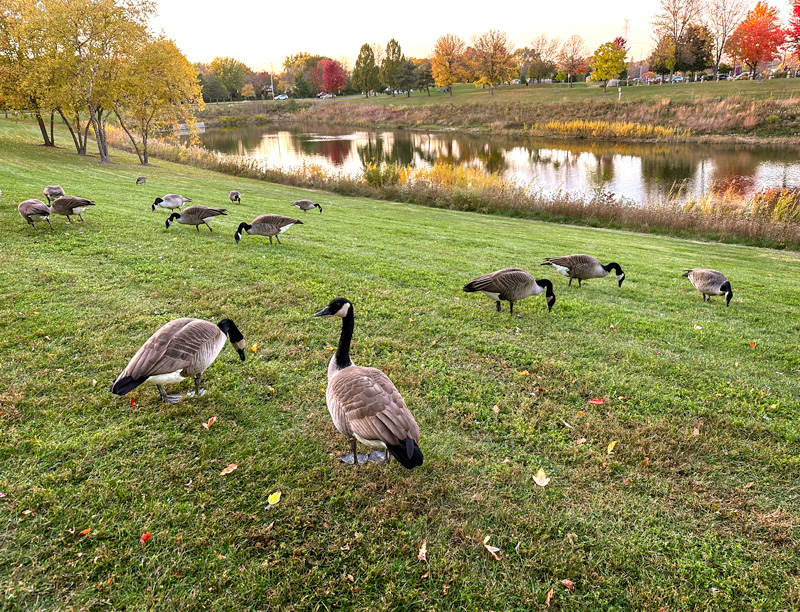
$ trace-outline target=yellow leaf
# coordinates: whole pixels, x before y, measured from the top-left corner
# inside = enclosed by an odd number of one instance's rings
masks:
[[[250,347],[250,350],[253,352],[251,353],[255,353],[257,352],[258,344],[256,343]]]
[[[530,374],[528,370],[522,370],[520,373],[521,376],[529,376]]]
[[[545,487],[551,480],[546,474],[541,466],[534,477],[534,481],[537,485],[541,487]]]
[[[271,385],[268,389],[270,393],[276,393],[276,391]]]
[[[226,475],[237,469],[238,465],[234,463],[231,463],[225,468],[220,472],[220,475]]]
[[[617,440],[610,442],[607,448],[607,454],[613,454],[613,451],[618,442]]]
[[[325,349],[327,351],[333,351],[334,349],[334,347],[330,346],[326,346]]]
[[[281,491],[279,490],[268,496],[268,502],[270,506],[275,505],[280,502],[281,496]]]

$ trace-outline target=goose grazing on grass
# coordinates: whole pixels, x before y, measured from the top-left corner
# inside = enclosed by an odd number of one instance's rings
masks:
[[[544,279],[537,280],[527,271],[517,268],[508,268],[478,277],[463,287],[463,292],[476,292],[480,291],[496,301],[497,312],[501,311],[501,300],[510,302],[510,314],[513,314],[514,303],[520,300],[546,292],[545,296],[549,312],[555,303],[555,297],[551,281]]]
[[[695,288],[702,293],[704,301],[712,302],[710,296],[715,295],[724,295],[726,298],[726,306],[729,307],[733,294],[730,282],[724,274],[712,269],[688,269],[682,276],[687,277]]]
[[[137,352],[111,386],[111,392],[118,395],[124,395],[144,383],[156,384],[162,401],[175,404],[182,399],[182,395],[168,395],[162,385],[176,383],[187,377],[194,377],[196,395],[206,394],[200,385],[201,375],[214,361],[224,346],[227,336],[236,349],[241,360],[245,360],[243,335],[231,319],[223,319],[217,324],[195,318],[179,318],[164,325],[153,334]]]
[[[51,230],[53,229],[49,217],[51,212],[49,207],[41,201],[37,199],[29,199],[18,204],[18,212],[27,223],[37,231],[40,231],[35,226],[35,222],[43,221],[47,221]]]
[[[292,205],[306,212],[315,208],[315,207],[319,209],[321,215],[322,209],[320,205],[304,198],[303,200],[292,201]]]
[[[241,195],[239,191],[234,190],[229,192],[229,198],[232,203],[241,203]]]
[[[43,194],[50,203],[57,198],[65,195],[63,188],[59,185],[48,185],[43,189]]]
[[[96,202],[81,197],[64,195],[53,200],[49,212],[65,216],[70,224],[71,222],[70,216],[74,215],[78,216],[83,223],[82,212],[89,206],[94,206]]]
[[[578,279],[578,286],[581,287],[582,280],[606,277],[612,269],[616,272],[616,278],[620,288],[625,278],[625,274],[618,263],[611,263],[604,265],[597,259],[592,256],[584,254],[576,254],[560,257],[555,257],[545,258],[545,262],[540,265],[550,265],[561,274],[569,277],[569,287],[573,279]]]
[[[287,230],[294,224],[302,224],[303,222],[298,219],[272,214],[265,214],[257,217],[249,224],[242,222],[233,236],[238,245],[243,232],[253,235],[260,235],[269,237],[270,243],[272,245],[272,237],[275,236],[279,244],[282,244],[278,235]]]
[[[155,211],[157,206],[159,207],[171,210],[178,209],[180,210],[185,203],[193,201],[190,199],[178,194],[168,194],[164,196],[156,198],[151,207],[151,211]]]
[[[199,225],[204,224],[209,228],[210,232],[214,232],[207,220],[220,215],[228,215],[225,209],[212,208],[201,205],[193,205],[188,207],[181,212],[173,212],[166,221],[167,230],[175,220],[181,224],[194,225],[199,233]]]
[[[342,329],[338,347],[328,366],[327,407],[337,430],[349,439],[351,453],[342,457],[343,462],[358,465],[357,442],[373,448],[385,448],[384,453],[370,452],[369,460],[381,460],[388,463],[392,455],[406,468],[410,469],[423,464],[423,455],[419,446],[420,436],[419,427],[400,394],[388,376],[376,368],[356,366],[351,362],[349,354],[354,327],[354,310],[350,301],[344,298],[336,298],[314,316],[336,316],[342,318]]]
[[[146,183],[147,179],[145,176],[140,176],[136,178],[136,185],[143,185]]]

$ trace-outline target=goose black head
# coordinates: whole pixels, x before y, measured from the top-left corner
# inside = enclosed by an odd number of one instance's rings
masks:
[[[247,231],[251,229],[252,225],[245,223],[247,222],[241,222],[234,236],[236,244],[238,244],[241,238],[243,231]]]
[[[180,213],[174,212],[167,218],[166,223],[166,228],[168,229],[171,225],[174,220],[179,218],[181,216]]]
[[[321,215],[322,213],[322,208],[320,204],[316,203],[313,205],[318,208],[320,213]]]
[[[624,272],[618,263],[613,262],[606,265],[602,266],[607,272],[614,270],[616,274],[616,278],[618,282],[618,286],[620,287],[625,279],[625,274]]]
[[[556,300],[555,295],[553,290],[553,286],[551,281],[547,279],[539,279],[535,282],[540,286],[546,289],[545,297],[548,308],[548,312],[551,312],[554,304]]]
[[[731,299],[732,299],[733,295],[732,289],[729,281],[727,281],[721,286],[720,290],[725,293],[724,294],[726,298],[726,306],[729,307]]]
[[[152,205],[151,210],[151,211],[155,211],[156,207],[162,202],[163,202],[163,199],[159,197],[157,197]]]
[[[242,362],[245,361],[245,346],[244,337],[234,322],[230,319],[223,319],[217,324],[221,331],[227,335],[231,343],[237,351]]]
[[[336,316],[344,318],[350,313],[352,312],[352,305],[350,301],[345,298],[334,298],[329,302],[328,306],[314,315],[315,317],[324,316]]]

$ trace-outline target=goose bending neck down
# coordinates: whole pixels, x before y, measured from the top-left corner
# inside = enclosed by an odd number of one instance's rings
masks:
[[[422,465],[424,457],[419,446],[420,434],[418,426],[399,392],[386,374],[376,368],[357,366],[352,363],[349,353],[354,329],[354,310],[351,302],[343,298],[336,298],[314,316],[336,316],[342,318],[342,328],[339,345],[328,366],[328,387],[326,393],[327,406],[336,429],[349,439],[351,454],[342,457],[343,461],[357,465],[360,461],[357,452],[357,442],[370,447],[386,449],[383,454],[372,451],[367,459],[388,462],[393,455],[400,464],[409,469]]]
[[[584,254],[576,254],[560,257],[549,257],[540,265],[551,266],[561,274],[569,277],[569,287],[574,279],[578,279],[578,287],[581,287],[582,281],[607,276],[613,269],[620,288],[626,277],[619,263],[613,262],[603,265],[600,260],[592,256]]]
[[[501,300],[510,302],[510,314],[512,314],[515,302],[544,292],[548,309],[550,313],[555,302],[552,282],[547,279],[536,279],[527,271],[517,268],[508,268],[480,276],[463,286],[463,292],[482,292],[487,296],[495,300],[497,312],[501,311]]]
[[[156,384],[162,401],[175,404],[183,398],[179,395],[168,395],[162,385],[180,382],[187,377],[194,377],[196,396],[205,394],[200,384],[202,374],[214,361],[224,346],[227,337],[236,349],[242,362],[245,360],[244,339],[239,329],[231,319],[223,319],[216,325],[208,321],[191,318],[181,318],[169,322],[156,331],[142,346],[115,380],[110,389],[113,394],[124,395],[144,383]]]

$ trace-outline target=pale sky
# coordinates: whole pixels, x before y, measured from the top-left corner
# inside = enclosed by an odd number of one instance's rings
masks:
[[[157,0],[158,15],[151,24],[156,31],[161,30],[174,41],[191,62],[209,62],[216,56],[232,56],[255,70],[269,70],[271,61],[276,73],[281,72],[284,57],[303,51],[336,58],[348,57],[351,69],[364,42],[385,44],[392,38],[397,38],[406,57],[427,57],[437,38],[446,33],[458,33],[468,44],[472,35],[492,29],[506,30],[516,47],[526,46],[538,34],[557,35],[563,39],[572,34],[580,34],[585,38],[589,52],[593,52],[599,45],[623,34],[627,18],[630,54],[637,60],[647,55],[651,43],[650,20],[658,5],[658,0],[619,0],[612,3],[595,0],[555,0],[534,2],[518,0],[499,0],[475,3],[434,0],[409,0],[393,3],[362,0],[347,0],[337,3],[319,0],[284,0],[256,3],[251,0],[197,0],[190,4],[182,0]]]

